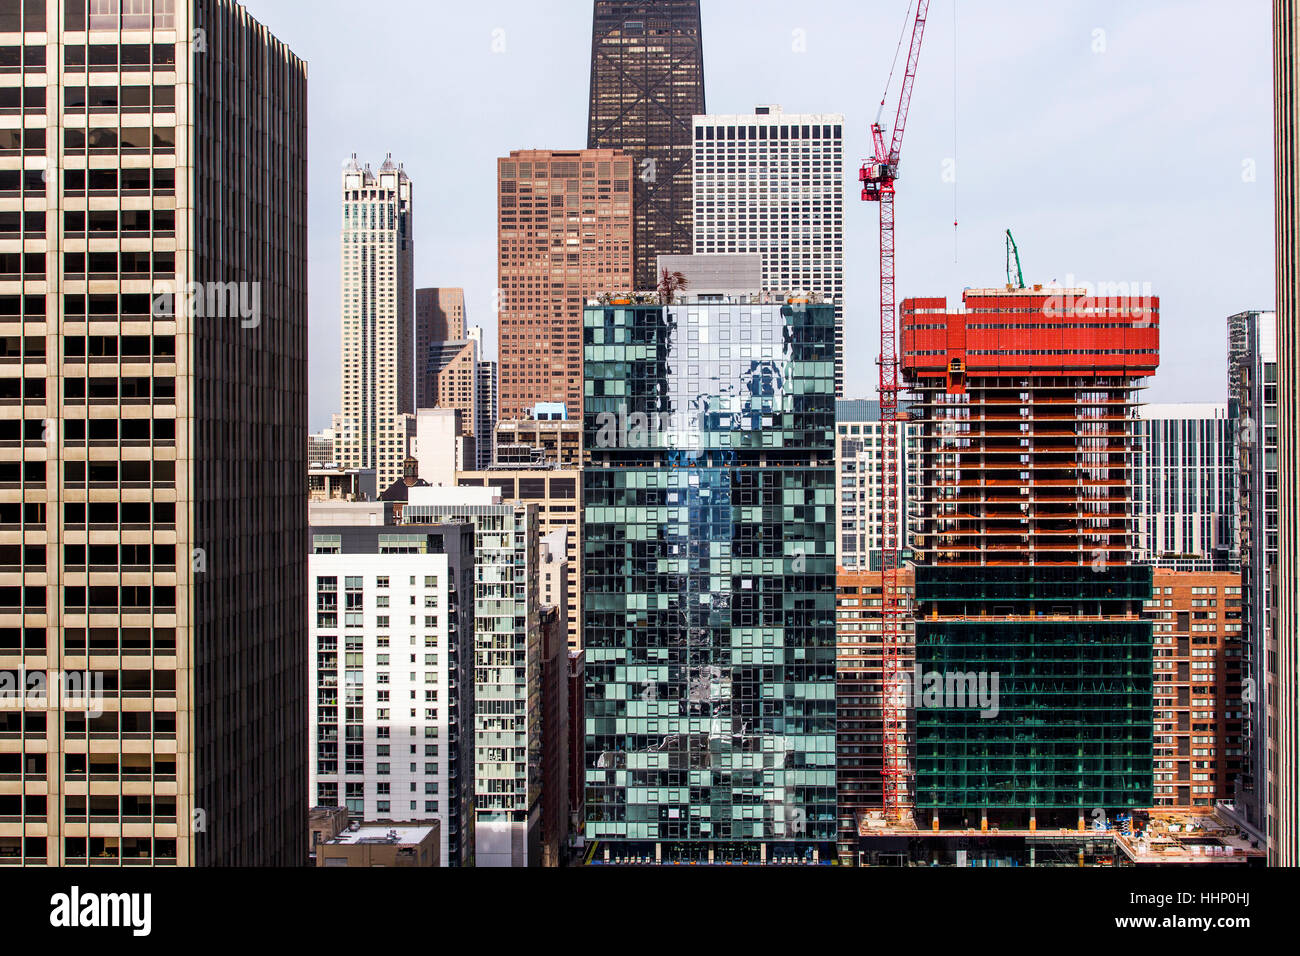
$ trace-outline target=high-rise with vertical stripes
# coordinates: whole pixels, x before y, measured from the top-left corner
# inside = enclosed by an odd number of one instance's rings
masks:
[[[1275,171],[1278,382],[1278,457],[1279,493],[1277,657],[1279,676],[1277,699],[1279,712],[1277,734],[1270,737],[1277,750],[1277,792],[1269,800],[1276,809],[1276,841],[1270,833],[1270,862],[1288,866],[1300,866],[1300,585],[1300,423],[1300,213],[1296,206],[1300,188],[1300,102],[1296,82],[1300,69],[1300,4],[1295,0],[1273,0],[1274,107],[1274,167]]]

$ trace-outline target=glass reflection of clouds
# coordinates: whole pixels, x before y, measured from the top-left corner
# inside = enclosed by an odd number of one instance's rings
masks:
[[[792,818],[810,841],[832,840],[835,832],[834,745],[834,308],[733,301],[673,305],[588,307],[584,323],[586,446],[592,462],[584,471],[584,641],[587,651],[586,752],[589,838],[621,840],[741,840],[789,838]]]

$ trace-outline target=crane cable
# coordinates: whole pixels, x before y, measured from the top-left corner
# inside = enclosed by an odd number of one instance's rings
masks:
[[[957,159],[958,137],[958,15],[957,10],[958,0],[953,0],[953,200],[954,222],[954,265],[958,260],[958,182]]]

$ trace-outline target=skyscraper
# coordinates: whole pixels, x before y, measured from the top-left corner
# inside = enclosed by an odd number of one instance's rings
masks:
[[[479,418],[477,403],[480,397],[478,346],[474,340],[430,341],[422,353],[418,353],[417,380],[422,391],[417,391],[417,409],[441,408],[453,410],[456,414],[458,435],[472,441],[476,439],[476,428]],[[475,454],[468,463],[475,464],[477,459]]]
[[[542,864],[541,843],[543,838],[542,693],[543,640],[539,604],[539,542],[537,505],[505,501],[491,488],[414,487],[402,512],[403,526],[471,522],[475,532],[474,649],[475,866],[536,866]]]
[[[753,295],[663,305],[590,305],[585,314],[585,372],[590,395],[583,424],[590,467],[583,469],[583,596],[586,667],[586,838],[600,842],[594,858],[600,862],[806,861],[831,859],[836,833],[835,714],[835,641],[833,308],[818,303],[762,304]]]
[[[4,62],[25,62],[22,118],[0,134],[0,324],[20,349],[0,370],[0,389],[16,412],[0,424],[0,521],[5,585],[0,592],[0,669],[48,675],[47,703],[0,707],[0,736],[24,739],[0,782],[0,854],[32,864],[296,865],[302,861],[306,760],[306,516],[307,213],[306,68],[290,50],[231,0],[198,0],[192,3],[5,3]]]
[[[653,290],[657,285],[656,256],[692,252],[691,166],[692,116],[706,112],[699,0],[596,0],[594,7],[587,148],[618,149],[633,159],[635,180],[634,269],[627,289]]]
[[[1278,473],[1279,477],[1279,537],[1278,580],[1286,585],[1278,589],[1278,642],[1277,657],[1280,679],[1277,694],[1279,713],[1277,733],[1270,736],[1277,749],[1277,793],[1269,804],[1277,808],[1276,842],[1270,832],[1269,862],[1287,866],[1300,866],[1300,586],[1300,515],[1296,515],[1300,496],[1300,216],[1295,205],[1300,183],[1300,100],[1297,96],[1297,77],[1300,72],[1300,45],[1296,39],[1300,24],[1300,5],[1294,0],[1273,0],[1275,210],[1279,419]]]
[[[901,364],[922,428],[922,514],[916,541],[916,670],[943,681],[997,680],[989,706],[950,696],[916,707],[916,811],[934,820],[946,817],[956,825],[978,813],[982,824],[1065,825],[1152,803],[1152,624],[1138,618],[1152,587],[1152,568],[1134,564],[1132,461],[1136,446],[1132,420],[1139,390],[1158,365],[1159,300],[1095,299],[1073,290],[966,290],[961,309],[950,311],[944,298],[908,299],[900,307]]]
[[[464,290],[459,288],[421,288],[416,291],[416,350],[418,354],[432,341],[459,341],[466,337]]]
[[[1236,479],[1234,431],[1226,405],[1184,403],[1141,406],[1136,430],[1139,448],[1133,465],[1138,525],[1137,549],[1139,562],[1181,571],[1224,571],[1239,568],[1236,531]]]
[[[439,396],[447,390],[447,383],[435,381],[450,360],[445,357],[460,351],[446,352],[434,362],[430,363],[430,348],[436,343],[466,343],[464,292],[458,288],[424,288],[416,290],[414,335],[415,403],[417,408],[439,406]],[[468,435],[473,433],[473,415],[471,410]],[[471,379],[474,372],[474,358],[470,359]]]
[[[414,300],[413,269],[413,185],[403,168],[387,157],[377,173],[360,165],[354,155],[342,172],[343,223],[342,232],[342,429],[338,441],[339,464],[346,469],[376,469],[380,492],[402,477],[402,464],[408,452],[409,415],[415,413],[413,344]]]
[[[884,754],[883,740],[884,664],[882,645],[882,577],[880,571],[841,568],[837,570],[836,778],[839,821],[839,857],[845,863],[855,862],[864,815],[884,808],[883,770]],[[912,602],[914,584],[912,568],[906,566],[899,568],[899,599],[905,611],[899,620],[904,636],[900,650],[899,669],[910,678],[913,668],[912,652],[914,648]],[[910,750],[915,744],[913,728],[905,729],[905,744]]]
[[[776,291],[817,293],[836,306],[835,396],[843,397],[843,307],[844,211],[843,115],[837,114],[785,114],[779,106],[758,106],[753,115],[696,116],[693,121],[694,179],[694,253],[758,253],[763,259],[763,289]]]
[[[1153,598],[1142,613],[1154,623],[1154,806],[1212,807],[1217,800],[1231,799],[1234,781],[1240,771],[1243,717],[1241,698],[1242,659],[1240,654],[1242,589],[1239,572],[1172,571],[1158,566],[1154,572]]]
[[[1276,635],[1279,589],[1280,500],[1279,437],[1279,371],[1276,314],[1271,312],[1247,311],[1228,317],[1228,403],[1236,466],[1236,506],[1242,587],[1242,641],[1244,680],[1243,701],[1245,732],[1243,765],[1234,795],[1235,805],[1275,851],[1277,778],[1275,750],[1279,700],[1278,643]]]
[[[499,420],[523,419],[537,402],[563,402],[570,418],[580,417],[582,407],[582,309],[587,298],[604,292],[628,290],[632,281],[632,159],[616,150],[516,151],[499,160]]]
[[[582,590],[580,578],[581,538],[581,476],[578,468],[564,468],[546,462],[529,467],[499,465],[484,471],[460,471],[455,481],[461,488],[488,487],[496,490],[504,501],[515,501],[538,506],[539,535],[546,536],[559,533],[565,542],[565,552],[554,557],[553,561],[563,561],[563,601],[565,614],[566,640],[570,649],[581,649],[581,622]]]

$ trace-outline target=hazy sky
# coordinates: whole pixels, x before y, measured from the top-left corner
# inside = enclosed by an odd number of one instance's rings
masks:
[[[1225,401],[1226,315],[1273,304],[1272,150],[1270,5],[1264,0],[958,0],[933,0],[903,154],[898,203],[898,295],[960,295],[963,288],[1005,282],[1004,229],[1015,232],[1027,282],[1147,283],[1162,302],[1162,362],[1149,401]],[[515,149],[585,147],[592,3],[587,0],[411,0],[369,5],[328,0],[245,0],[248,9],[309,63],[311,427],[324,428],[339,405],[339,180],[342,162],[353,153],[377,166],[387,152],[404,163],[415,184],[416,285],[464,286],[469,322],[486,327],[489,353],[495,354],[495,158]],[[849,397],[874,395],[878,325],[877,210],[858,199],[856,176],[905,17],[907,0],[702,0],[707,107],[712,113],[740,113],[767,102],[804,112],[840,112],[846,115],[846,378]],[[955,156],[956,183],[943,176]],[[885,113],[892,118],[897,79]]]

